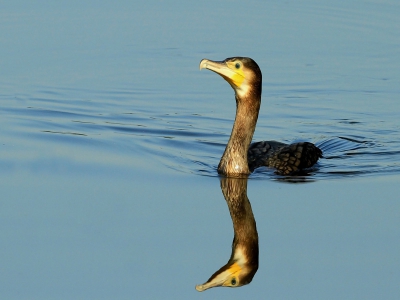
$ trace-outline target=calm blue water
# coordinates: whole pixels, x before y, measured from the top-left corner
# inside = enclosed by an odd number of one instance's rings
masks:
[[[400,205],[398,200],[400,176],[400,83],[400,5],[394,1],[354,1],[334,4],[327,1],[246,2],[232,1],[196,3],[161,1],[107,3],[90,1],[49,3],[45,1],[14,1],[0,6],[0,133],[0,292],[5,299],[178,299],[227,297],[231,298],[312,299],[398,299],[400,295]],[[251,56],[263,70],[263,100],[254,140],[312,141],[324,149],[324,157],[309,177],[283,178],[266,169],[257,170],[248,181],[248,194],[256,220],[260,243],[260,268],[250,285],[237,289],[218,288],[199,293],[194,289],[228,260],[233,236],[231,219],[220,189],[216,168],[229,136],[235,112],[233,91],[225,81],[211,72],[197,70],[201,58],[220,60],[233,56]]]

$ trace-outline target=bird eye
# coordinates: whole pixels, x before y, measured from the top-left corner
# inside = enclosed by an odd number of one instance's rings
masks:
[[[237,282],[236,279],[237,278],[232,278],[231,281],[231,285],[234,286],[235,286]]]
[[[236,63],[235,66],[236,69],[239,69],[240,67],[240,63]]]

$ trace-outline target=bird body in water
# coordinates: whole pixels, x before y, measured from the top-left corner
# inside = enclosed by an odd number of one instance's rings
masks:
[[[223,155],[218,166],[218,173],[230,176],[236,176],[247,175],[254,171],[258,167],[265,166],[275,168],[277,173],[283,175],[291,175],[299,173],[302,170],[312,167],[322,155],[322,151],[312,143],[307,142],[295,143],[290,145],[273,141],[264,141],[251,144],[258,117],[261,102],[262,84],[262,74],[260,69],[256,62],[250,58],[244,57],[232,57],[220,62],[203,59],[200,63],[200,69],[208,69],[220,75],[231,85],[235,92],[236,106],[236,115],[230,138]]]

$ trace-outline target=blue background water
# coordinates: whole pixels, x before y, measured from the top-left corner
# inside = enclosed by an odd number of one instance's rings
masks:
[[[338,3],[323,1],[249,2],[229,1],[192,3],[181,1],[112,2],[86,1],[14,1],[0,5],[0,238],[0,291],[6,299],[124,299],[244,297],[282,299],[397,299],[400,295],[400,205],[398,201],[400,173],[399,97],[400,93],[400,5],[394,1],[353,1]],[[216,167],[230,133],[235,111],[233,93],[228,84],[211,72],[197,70],[202,57],[217,60],[240,55],[254,58],[263,70],[263,101],[254,140],[270,139],[286,142],[309,140],[321,145],[325,155],[312,175],[306,178],[281,178],[268,169],[261,169],[250,177],[248,191],[260,235],[260,268],[251,285],[238,289],[215,289],[199,294],[194,288],[228,260],[233,233],[229,214],[220,190]]]

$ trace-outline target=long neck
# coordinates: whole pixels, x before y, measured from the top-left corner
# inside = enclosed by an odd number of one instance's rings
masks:
[[[235,234],[234,241],[236,245],[240,244],[242,245],[251,244],[258,241],[258,237],[255,220],[253,214],[250,202],[247,196],[247,178],[221,178],[221,189],[228,205],[231,216]]]
[[[248,165],[247,154],[255,129],[261,101],[261,93],[257,95],[250,93],[244,97],[239,97],[236,93],[236,116],[231,135],[218,167],[219,174],[232,175],[249,174],[250,172]]]

